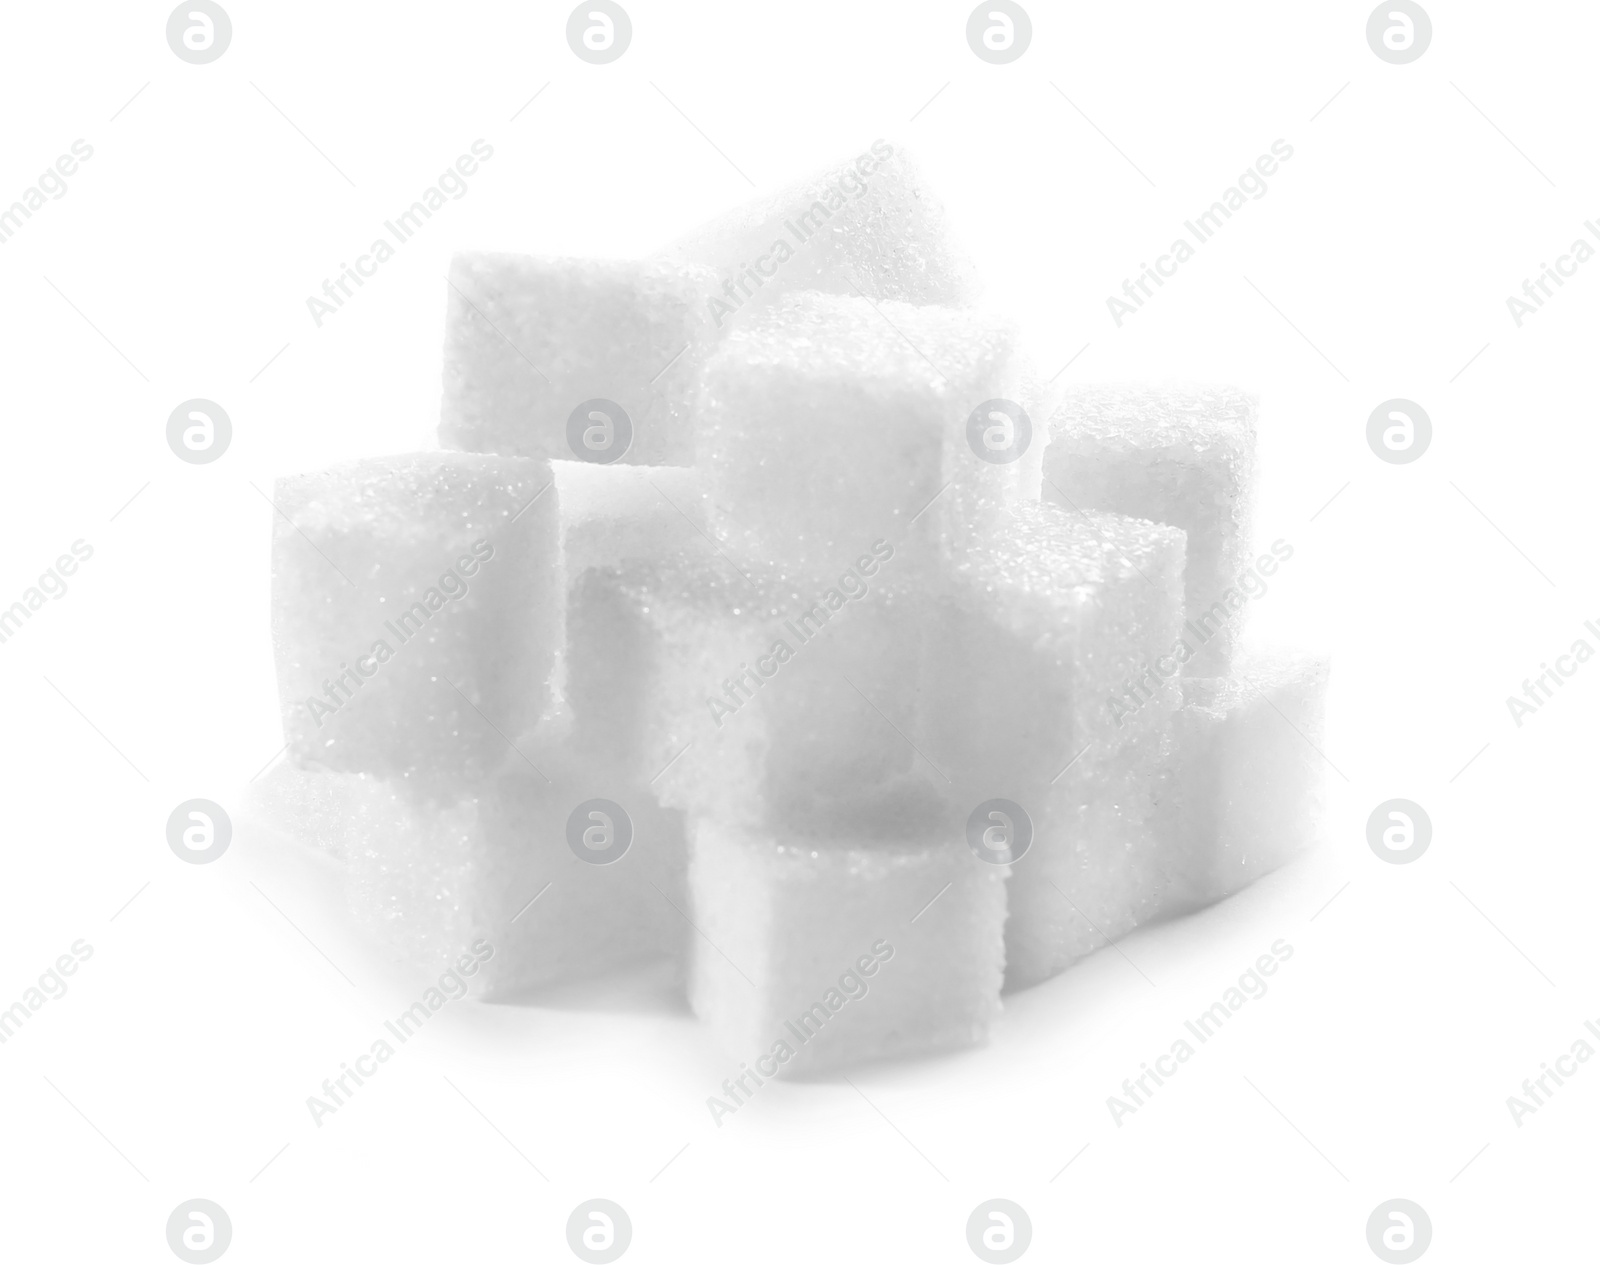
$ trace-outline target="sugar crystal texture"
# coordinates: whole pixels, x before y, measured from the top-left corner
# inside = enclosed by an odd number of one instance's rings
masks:
[[[440,441],[447,448],[544,458],[574,457],[573,433],[599,457],[622,440],[615,427],[587,441],[587,419],[572,433],[569,423],[581,404],[600,399],[622,406],[633,434],[620,462],[684,466],[694,462],[693,401],[696,377],[709,335],[704,316],[704,277],[694,269],[663,262],[556,259],[504,254],[464,254],[454,257],[449,277]]]
[[[1164,826],[1175,848],[1186,856],[1183,881],[1175,885],[1167,901],[1174,912],[1206,905],[1229,895],[1282,865],[1314,842],[1322,813],[1326,758],[1321,754],[1329,660],[1316,656],[1254,650],[1241,654],[1231,676],[1185,681],[1185,704],[1176,716],[1175,776]]]
[[[1155,810],[1178,692],[1176,675],[1152,676],[1149,695],[1137,708],[1116,705],[1125,683],[1171,651],[1182,622],[1183,531],[1113,514],[1075,512],[1042,502],[1017,510],[1012,529],[953,565],[925,646],[919,747],[943,773],[956,799],[971,808],[997,797],[1017,803],[1032,820],[1033,844],[1011,867],[1007,932],[1007,986],[1018,988],[1048,977],[1158,911],[1166,883],[1149,824]]]
[[[401,956],[423,969],[434,969],[484,941],[494,950],[471,986],[482,995],[501,995],[591,976],[618,965],[682,953],[684,891],[685,858],[681,815],[656,808],[643,787],[627,791],[546,757],[539,761],[551,779],[515,758],[487,777],[461,784],[452,798],[411,799],[405,829],[353,833],[350,854],[351,902],[360,920]],[[568,821],[577,808],[593,799],[608,799],[621,807],[632,827],[632,842],[621,858],[604,865],[583,860],[568,843]],[[611,830],[620,829],[620,818],[610,812]]]
[[[691,949],[690,1002],[729,1054],[780,1077],[816,1074],[864,1059],[924,1054],[982,1043],[999,1008],[1005,910],[1004,867],[981,863],[958,836],[894,843],[845,837],[801,843],[700,819],[694,824],[690,876],[693,915],[701,934]]]
[[[879,140],[859,156],[827,168],[776,193],[764,195],[688,234],[665,252],[666,257],[705,267],[712,277],[707,310],[714,327],[725,330],[780,295],[796,290],[813,290],[918,304],[965,305],[976,297],[979,287],[974,268],[949,238],[944,207],[904,148]]]
[[[579,580],[584,572],[596,567],[619,566],[641,558],[665,557],[697,539],[704,539],[705,515],[698,472],[690,468],[631,465],[598,465],[575,460],[551,461],[560,508],[561,554],[569,583]]]
[[[1231,388],[1192,387],[1170,388],[1095,386],[1070,389],[1049,421],[1049,444],[1044,455],[1043,497],[1081,509],[1109,511],[1181,527],[1187,532],[1186,611],[1197,653],[1185,666],[1186,675],[1225,675],[1239,623],[1227,601],[1248,561],[1257,402],[1252,397]]]
[[[556,499],[547,462],[461,453],[427,453],[353,461],[319,473],[278,480],[273,545],[273,626],[281,707],[292,760],[334,770],[397,777],[448,789],[457,777],[483,776],[546,711],[555,648],[561,633]]]
[[[898,838],[926,824],[926,776],[905,736],[912,724],[918,683],[918,645],[927,603],[894,572],[901,560],[891,545],[866,552],[834,576],[811,580],[773,564],[737,569],[702,543],[675,568],[644,562],[625,570],[592,572],[582,606],[603,616],[619,649],[605,667],[625,675],[623,685],[604,675],[596,684],[612,690],[628,709],[613,729],[619,742],[634,741],[640,770],[665,803],[743,827],[830,832],[852,824]],[[579,729],[583,729],[584,699],[599,692],[574,679],[573,694]]]
[[[340,861],[348,861],[354,847],[363,839],[399,836],[415,828],[416,815],[404,787],[386,779],[363,773],[336,773],[318,766],[303,768],[284,760],[250,783],[242,793],[241,816],[284,837],[308,845]]]
[[[814,293],[791,294],[726,337],[706,368],[698,423],[709,511],[736,557],[783,562],[820,580],[882,540],[900,548],[937,540],[954,553],[1001,529],[1007,504],[1038,498],[1044,435],[1035,435],[1015,460],[999,462],[981,458],[972,441],[975,413],[985,429],[995,400],[1016,401],[1023,385],[1023,364],[1011,326],[980,313]]]

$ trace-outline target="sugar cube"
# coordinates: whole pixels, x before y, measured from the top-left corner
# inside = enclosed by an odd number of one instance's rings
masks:
[[[928,605],[894,570],[901,562],[894,548],[881,541],[834,576],[811,582],[774,563],[741,570],[706,549],[674,569],[647,563],[613,573],[591,572],[593,610],[604,610],[619,649],[612,670],[628,672],[622,689],[605,676],[598,683],[625,701],[627,723],[616,723],[617,742],[635,741],[643,775],[667,804],[737,825],[823,831],[870,826],[893,837],[920,829],[926,777],[909,737],[914,718],[920,639]],[[573,703],[582,729],[583,702],[575,682]]]
[[[539,773],[515,757],[484,779],[465,782],[449,798],[408,797],[405,829],[372,833],[353,830],[350,852],[351,900],[359,919],[402,956],[427,970],[482,942],[492,950],[470,987],[488,997],[585,977],[625,963],[681,953],[686,924],[683,920],[685,858],[681,815],[657,808],[642,787],[625,792],[599,779],[592,781],[542,752]],[[632,836],[619,858],[600,864],[586,858],[620,846],[624,833]]]
[[[300,767],[286,759],[250,783],[241,794],[241,816],[283,837],[310,846],[340,861],[347,861],[359,839],[393,837],[415,828],[416,816],[404,787],[384,778],[364,773],[336,773],[320,766]]]
[[[1123,683],[1146,663],[1169,653],[1182,621],[1183,531],[1113,514],[1076,512],[1041,502],[1016,511],[1013,529],[954,563],[925,645],[919,746],[941,770],[955,799],[972,807],[999,797],[1020,806],[1033,824],[1033,842],[1011,868],[1007,930],[1007,987],[1021,987],[1054,974],[1158,907],[1160,884],[1152,890],[1149,826],[1173,710],[1179,702],[1176,672],[1152,678],[1149,696],[1137,707],[1117,700]]]
[[[948,240],[945,209],[907,152],[880,139],[859,156],[725,214],[687,235],[665,251],[667,257],[705,267],[712,276],[706,312],[716,330],[735,325],[774,297],[796,290],[813,290],[918,304],[963,305],[974,300],[980,287],[970,261]]]
[[[282,711],[292,759],[333,769],[447,785],[458,776],[484,776],[539,721],[549,702],[549,677],[561,629],[556,502],[548,462],[459,453],[423,453],[350,462],[319,473],[278,480],[273,545],[273,628]]]
[[[1109,511],[1184,528],[1189,543],[1185,580],[1187,624],[1185,634],[1193,652],[1183,672],[1199,676],[1225,674],[1239,622],[1226,597],[1247,565],[1255,436],[1256,401],[1233,388],[1153,388],[1104,386],[1068,390],[1049,423],[1049,443],[1044,455],[1043,498],[1081,509]]]
[[[1157,828],[1169,781],[1171,738],[1170,713],[1162,713],[1162,723],[1139,732],[1108,755],[1072,764],[1057,782],[1025,801],[1033,819],[1035,846],[1011,865],[1006,946],[1006,988],[1012,992],[1055,976],[1077,960],[1170,911],[1170,893],[1185,877],[1188,852],[1167,840]]]
[[[698,819],[693,828],[690,881],[697,936],[691,947],[690,996],[693,1008],[731,1055],[746,1061],[762,1076],[808,1076],[863,1059],[917,1055],[980,1043],[999,1010],[1006,867],[979,861],[958,834],[888,843],[876,838],[794,839]]]
[[[1186,680],[1185,704],[1176,716],[1173,795],[1163,825],[1187,860],[1167,902],[1174,912],[1205,905],[1229,895],[1282,865],[1314,841],[1321,813],[1326,757],[1321,753],[1328,663],[1324,657],[1252,650],[1241,655],[1230,677]]]
[[[879,539],[907,547],[918,533],[956,553],[1002,527],[1006,505],[1038,498],[1044,436],[1018,414],[1024,371],[1013,328],[1000,321],[971,312],[816,293],[786,295],[754,321],[729,333],[705,369],[699,423],[700,447],[711,516],[740,557],[781,561],[818,578],[843,566]]]
[[[539,258],[504,254],[461,254],[452,260],[449,281],[440,442],[447,448],[521,456],[659,465],[690,465],[694,457],[693,404],[696,376],[708,335],[704,317],[704,277],[692,268],[659,261],[611,261]]]

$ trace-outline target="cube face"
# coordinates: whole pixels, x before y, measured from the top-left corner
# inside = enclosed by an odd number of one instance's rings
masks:
[[[1050,420],[1050,440],[1044,456],[1043,498],[1087,510],[1109,511],[1181,527],[1187,534],[1186,607],[1197,652],[1185,667],[1186,675],[1225,675],[1238,629],[1224,600],[1248,564],[1251,493],[1255,463],[1255,399],[1232,389],[1195,388],[1167,389],[1100,387],[1070,390]]]
[[[576,457],[569,435],[569,420],[583,402],[612,401],[626,413],[633,437],[619,461],[634,464],[688,466],[694,459],[693,398],[708,335],[704,318],[704,278],[693,269],[664,263],[554,259],[498,254],[463,254],[453,259],[449,281],[440,442],[447,448],[544,458]],[[588,444],[599,461],[609,444],[621,444],[614,423],[609,435],[594,430]]]
[[[741,572],[704,548],[675,572],[644,565],[622,574],[593,573],[592,582],[612,617],[632,611],[631,624],[617,639],[645,649],[639,672],[622,690],[628,719],[638,718],[642,773],[667,805],[753,829],[781,827],[793,833],[875,829],[894,839],[920,830],[928,819],[932,770],[923,768],[911,739],[919,685],[918,643],[926,624],[927,601],[892,574],[899,558],[889,551],[822,583],[796,582],[785,569],[768,565]],[[574,691],[579,730],[584,729],[582,701]],[[614,729],[625,742],[625,724]]]
[[[669,558],[705,537],[705,511],[698,472],[690,468],[634,465],[598,465],[572,460],[551,461],[559,507],[562,561],[569,585],[577,583],[593,568],[622,566],[638,559]]]
[[[703,266],[713,275],[709,313],[716,329],[733,328],[776,297],[801,289],[926,305],[962,305],[972,302],[980,288],[972,264],[948,239],[944,208],[905,150],[880,140],[859,156],[738,209],[695,230],[666,251],[667,257]]]
[[[1033,823],[1033,843],[1012,866],[1008,885],[1006,986],[1020,988],[1054,975],[1079,957],[1152,916],[1167,885],[1151,822],[1161,792],[1172,711],[1178,700],[1176,679],[1156,680],[1145,704],[1124,714],[1113,700],[1144,664],[1170,650],[1182,620],[1183,532],[1111,514],[1078,514],[1047,503],[1019,510],[1012,532],[952,567],[939,619],[927,638],[920,745],[948,776],[950,792],[968,809],[996,797],[1020,804]]]
[[[1224,898],[1287,862],[1314,842],[1322,812],[1325,758],[1320,753],[1329,662],[1316,656],[1253,652],[1241,656],[1231,677],[1186,681],[1186,704],[1176,716],[1172,802],[1162,826],[1186,860],[1168,901],[1174,911],[1196,908]]]
[[[464,784],[453,799],[409,799],[406,829],[370,834],[352,831],[349,851],[351,901],[359,917],[381,940],[420,968],[432,969],[485,942],[493,950],[469,986],[481,996],[499,996],[588,976],[623,964],[682,953],[684,926],[681,914],[686,863],[681,815],[657,808],[642,788],[627,792],[548,763],[555,776],[551,782],[519,761],[480,781]],[[582,803],[613,796],[632,824],[632,842],[620,859],[606,865],[581,860],[568,841],[568,820]]]
[[[695,920],[704,934],[691,953],[690,1002],[729,1053],[780,1076],[813,1076],[862,1059],[918,1055],[980,1044],[999,1008],[1005,910],[1004,868],[979,862],[956,831],[937,839],[886,846],[881,841],[840,838],[799,844],[701,819],[694,823],[690,881]]]
[[[1168,843],[1160,828],[1170,788],[1172,739],[1169,713],[1162,713],[1162,723],[1145,729],[1104,760],[1076,763],[1034,801],[1020,801],[1034,819],[1035,846],[1012,865],[1008,888],[1009,913],[1006,930],[1006,987],[1009,992],[1034,985],[1060,973],[1077,960],[1170,911],[1170,895],[1187,880],[1187,852]]]
[[[1044,437],[1035,435],[1013,461],[985,460],[973,446],[971,420],[980,407],[1021,396],[1024,368],[1011,327],[977,314],[809,292],[786,297],[727,336],[706,369],[700,404],[700,446],[712,519],[740,558],[781,562],[818,576],[844,566],[879,539],[901,546],[937,544],[958,552],[999,526],[1011,501],[1038,499]],[[993,429],[1002,432],[1017,424],[1003,415]]]
[[[287,760],[276,765],[245,788],[241,805],[244,816],[284,837],[307,844],[338,861],[348,861],[357,842],[364,838],[399,837],[417,828],[417,817],[407,790],[388,780],[361,773],[336,773],[320,767],[302,768]]]
[[[1178,700],[1175,680],[1153,679],[1148,703],[1136,710],[1116,705],[1125,683],[1171,649],[1182,621],[1183,532],[1113,514],[1079,514],[1043,503],[1020,508],[1010,531],[951,566],[937,618],[925,638],[921,744],[962,795],[976,803],[995,794],[1022,799],[1042,793],[1069,762],[1091,771],[1133,737],[1164,724]]]
[[[352,462],[318,474],[284,478],[278,482],[273,547],[273,625],[280,697],[292,759],[298,763],[448,787],[454,778],[480,776],[503,760],[508,744],[533,728],[549,704],[549,680],[561,627],[555,496],[547,463],[476,455],[433,453]]]

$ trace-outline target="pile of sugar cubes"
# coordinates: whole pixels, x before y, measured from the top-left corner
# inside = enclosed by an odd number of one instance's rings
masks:
[[[904,152],[882,141],[851,161],[716,221],[651,259],[619,262],[466,253],[449,273],[439,450],[365,459],[277,482],[272,626],[288,758],[248,790],[256,818],[339,859],[354,913],[395,951],[431,970],[473,953],[479,996],[515,996],[660,958],[675,961],[691,1007],[729,1053],[793,1075],[983,1042],[1006,993],[1041,982],[1139,925],[1214,902],[1276,867],[1311,840],[1318,820],[1325,661],[1242,649],[1239,576],[1259,564],[1250,533],[1256,402],[1233,389],[1074,388],[1051,399],[1024,361],[1014,326],[976,306],[976,278],[946,233],[940,204]]]

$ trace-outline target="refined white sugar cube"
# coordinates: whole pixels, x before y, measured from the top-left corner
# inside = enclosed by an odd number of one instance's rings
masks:
[[[956,830],[943,837],[887,843],[878,838],[793,839],[701,820],[695,822],[691,855],[691,896],[698,935],[691,949],[690,998],[696,1014],[709,1024],[727,1053],[748,1063],[760,1078],[814,1075],[866,1059],[923,1054],[981,1043],[999,1010],[1006,868],[979,861]]]
[[[1076,513],[1051,504],[1037,503],[1018,507],[1010,529],[949,563],[935,617],[925,643],[921,733],[930,757],[965,791],[1027,791],[1047,786],[1071,759],[1094,763],[1139,733],[1166,722],[1179,700],[1176,666],[1165,676],[1152,674],[1148,700],[1134,707],[1122,687],[1149,663],[1168,656],[1182,622],[1183,531],[1110,513]]]
[[[1012,528],[950,566],[938,615],[925,642],[919,746],[946,777],[950,794],[970,808],[998,797],[1019,805],[1033,823],[1033,843],[1011,868],[1007,930],[1007,986],[1017,988],[1046,978],[1157,910],[1164,888],[1147,877],[1159,866],[1150,825],[1173,711],[1179,700],[1176,663],[1165,677],[1152,676],[1149,694],[1137,707],[1120,698],[1124,681],[1170,651],[1182,619],[1183,531],[1113,514],[1075,512],[1043,502],[1017,510]]]
[[[944,208],[904,148],[879,140],[860,155],[739,208],[695,230],[666,251],[667,257],[705,267],[712,276],[706,311],[714,328],[727,329],[775,297],[796,290],[813,290],[918,304],[967,304],[980,289],[972,263],[948,239]]]
[[[1079,959],[1170,911],[1170,893],[1184,882],[1188,853],[1168,840],[1159,828],[1170,780],[1171,714],[1163,711],[1161,724],[1142,730],[1104,758],[1072,764],[1054,784],[1026,802],[1034,818],[1035,848],[1013,863],[1008,895],[1006,987],[1013,991],[1051,978]]]
[[[432,968],[483,941],[494,950],[470,985],[474,992],[490,997],[586,977],[628,963],[682,953],[685,857],[681,814],[658,809],[644,787],[621,790],[543,754],[540,763],[551,780],[517,759],[485,779],[464,783],[451,798],[408,798],[403,826],[368,832],[360,821],[349,830],[350,896],[357,917],[397,953],[423,969]],[[632,838],[618,858],[601,864],[585,858],[618,846],[625,834]]]
[[[899,554],[881,541],[835,575],[814,581],[793,578],[782,566],[752,566],[742,572],[706,548],[674,570],[645,562],[625,571],[590,573],[589,609],[606,612],[616,648],[598,681],[620,700],[614,730],[619,744],[635,740],[640,771],[665,803],[738,826],[820,832],[851,830],[904,838],[927,824],[931,770],[924,768],[911,740],[918,684],[919,654],[929,603],[898,575]],[[573,696],[581,730],[586,695],[575,686]]]
[[[632,465],[597,465],[574,460],[551,461],[559,502],[562,561],[570,584],[592,568],[624,565],[638,559],[667,557],[705,538],[705,510],[699,474],[693,468]]]
[[[817,293],[790,294],[727,336],[705,370],[699,418],[700,452],[712,517],[740,558],[786,563],[817,578],[846,565],[880,538],[902,548],[935,539],[958,554],[983,537],[1002,530],[1007,505],[1038,499],[1044,437],[1017,404],[1025,379],[1013,328],[978,313]]]
[[[549,677],[561,632],[556,499],[547,462],[473,454],[426,453],[362,460],[278,481],[273,546],[273,627],[280,699],[293,761],[447,787],[457,778],[482,776],[537,724],[550,700]]]
[[[660,261],[612,261],[540,258],[502,254],[464,254],[454,257],[449,275],[443,406],[438,437],[444,447],[521,456],[659,465],[690,465],[694,459],[693,402],[696,378],[709,334],[705,321],[704,276],[692,268]]]
[[[1049,423],[1049,444],[1044,455],[1043,498],[1086,510],[1110,511],[1184,528],[1188,541],[1185,639],[1194,653],[1183,669],[1190,675],[1225,675],[1241,618],[1242,602],[1229,600],[1248,561],[1257,402],[1252,397],[1230,388],[1160,388],[1096,386],[1068,390]]]
[[[1328,665],[1327,658],[1252,650],[1240,656],[1230,677],[1185,681],[1185,705],[1177,715],[1172,798],[1162,826],[1186,860],[1167,902],[1174,911],[1206,905],[1231,894],[1280,866],[1313,843],[1320,825],[1327,760],[1321,753]]]
[[[279,835],[317,849],[340,861],[347,861],[360,840],[399,836],[416,828],[417,816],[403,785],[369,773],[337,773],[318,766],[303,768],[284,760],[249,784],[241,794],[241,817],[256,822]]]

